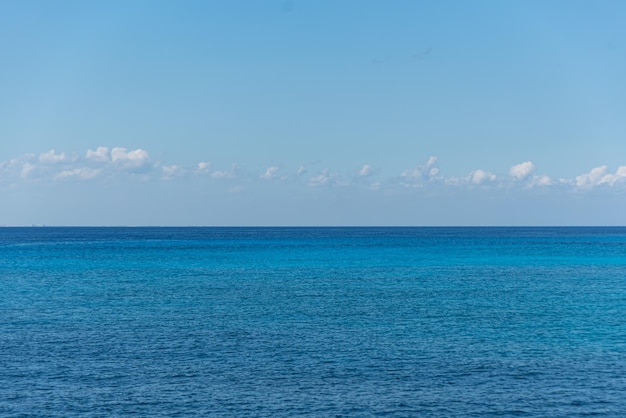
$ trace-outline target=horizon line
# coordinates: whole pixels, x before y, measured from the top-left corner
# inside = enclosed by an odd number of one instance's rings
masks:
[[[35,224],[24,224],[22,225],[0,225],[0,228],[624,228],[626,225],[557,225],[472,225],[57,225]]]

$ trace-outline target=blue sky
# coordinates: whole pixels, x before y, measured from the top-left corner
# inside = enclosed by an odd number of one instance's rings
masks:
[[[626,225],[626,65],[625,1],[227,1],[38,1],[0,2],[0,225],[42,224],[55,225]]]

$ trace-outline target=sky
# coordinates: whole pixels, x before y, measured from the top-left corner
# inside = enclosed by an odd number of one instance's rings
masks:
[[[0,225],[200,225],[205,226],[360,225],[626,225],[626,1],[531,0],[517,1],[328,1],[324,0],[176,1],[18,1],[0,0]]]

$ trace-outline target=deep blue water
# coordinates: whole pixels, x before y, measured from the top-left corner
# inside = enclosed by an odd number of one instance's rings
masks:
[[[0,416],[507,416],[626,416],[626,228],[0,228]]]

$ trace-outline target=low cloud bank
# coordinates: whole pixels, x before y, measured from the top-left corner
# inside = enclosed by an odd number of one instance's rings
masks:
[[[178,164],[168,164],[153,160],[147,150],[140,148],[98,146],[81,154],[52,149],[39,153],[30,153],[5,161],[0,161],[0,183],[18,184],[22,182],[69,181],[92,181],[126,177],[150,181],[182,179],[206,179],[210,181],[230,181],[230,188],[253,184],[260,181],[275,184],[289,182],[309,187],[358,187],[375,191],[411,188],[447,189],[454,188],[491,188],[495,190],[530,189],[559,189],[569,191],[584,192],[599,188],[609,189],[626,186],[626,165],[620,166],[612,173],[606,165],[593,168],[588,172],[571,178],[553,178],[539,171],[531,160],[512,165],[507,174],[498,174],[483,168],[474,169],[464,177],[446,176],[440,169],[437,156],[432,156],[408,169],[397,170],[395,175],[382,176],[382,170],[374,170],[370,164],[363,164],[343,173],[328,167],[318,171],[311,171],[302,164],[271,165],[255,173],[235,163],[227,167],[216,167],[211,161],[201,161],[191,168]]]

